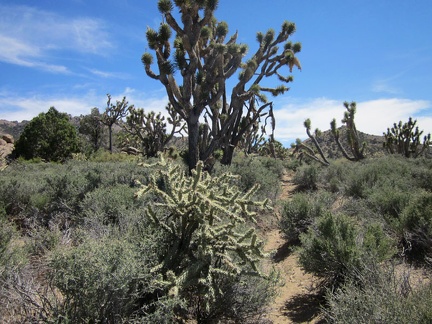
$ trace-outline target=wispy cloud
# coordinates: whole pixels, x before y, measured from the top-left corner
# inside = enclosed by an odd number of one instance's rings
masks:
[[[400,94],[401,90],[394,86],[390,84],[391,83],[387,80],[381,79],[383,80],[375,80],[372,85],[372,91],[378,93],[385,93],[395,95]]]
[[[104,78],[111,79],[111,78],[118,79],[128,79],[129,77],[126,73],[118,72],[114,72],[102,71],[95,69],[89,69],[89,70],[93,75]]]
[[[66,66],[53,61],[61,61],[61,51],[70,51],[77,53],[100,55],[105,55],[108,49],[112,49],[113,45],[110,41],[106,26],[102,20],[86,17],[73,17],[63,16],[50,12],[37,9],[27,6],[14,6],[0,5],[0,61],[7,63],[23,66],[36,68],[56,73],[71,73]],[[53,58],[54,53],[57,57]]]

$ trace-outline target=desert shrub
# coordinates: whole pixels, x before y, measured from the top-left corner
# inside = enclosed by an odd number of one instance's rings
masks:
[[[90,240],[76,247],[64,247],[55,252],[50,263],[52,280],[53,285],[60,291],[63,297],[63,302],[57,310],[56,320],[63,320],[76,323],[98,322],[107,323],[120,323],[129,317],[138,306],[138,301],[144,287],[149,282],[148,278],[150,277],[148,265],[144,264],[138,250],[135,246],[127,241],[109,237],[96,241]]]
[[[414,167],[411,161],[400,157],[387,157],[368,160],[357,164],[352,168],[345,182],[345,194],[357,198],[366,198],[373,192],[382,188],[390,188],[399,189],[403,191],[408,191],[416,186],[416,182],[412,174]]]
[[[125,154],[126,153],[110,153],[108,150],[100,149],[95,152],[89,156],[88,160],[92,162],[136,162],[140,160],[137,156]]]
[[[104,188],[108,193],[113,186],[122,185],[129,187],[134,187],[136,179],[146,184],[150,175],[144,168],[137,168],[137,164],[130,162],[103,162],[69,161],[64,164],[41,163],[37,164],[15,164],[3,171],[0,180],[0,201],[9,217],[13,217],[22,228],[31,228],[35,225],[43,225],[47,227],[51,221],[58,222],[61,217],[62,221],[75,219],[82,214],[82,201],[87,195],[96,190]]]
[[[15,272],[23,265],[26,263],[27,256],[24,248],[24,244],[19,244],[19,235],[16,230],[14,225],[3,217],[0,217],[0,291],[10,275]]]
[[[324,311],[326,320],[331,323],[430,323],[432,320],[432,311],[430,307],[432,300],[432,287],[430,284],[417,290],[410,289],[409,280],[409,275],[398,276],[393,268],[388,269],[379,267],[376,265],[372,267],[365,267],[361,276],[358,272],[354,276],[356,280],[350,280],[341,287],[335,291],[329,291],[326,297],[328,306]]]
[[[304,165],[297,169],[293,179],[293,183],[296,184],[299,190],[316,190],[318,185],[318,180],[319,168],[318,166],[314,164],[309,164],[311,165]]]
[[[125,229],[139,212],[139,207],[143,208],[143,203],[135,200],[134,195],[136,189],[126,185],[117,185],[115,186],[110,186],[108,191],[106,187],[98,188],[86,194],[80,204],[81,211],[77,217],[76,222],[88,231],[91,231],[95,234],[102,234],[108,231],[113,226]]]
[[[209,322],[214,321],[233,323],[266,323],[264,319],[268,311],[268,307],[277,295],[277,288],[279,284],[279,275],[275,272],[271,272],[269,276],[265,277],[261,276],[250,276],[243,274],[235,278],[225,278],[219,283],[221,291],[225,293],[210,307],[211,312],[206,315],[205,321]],[[195,300],[199,304],[199,295],[190,296],[190,300]],[[196,311],[200,309],[195,307]]]
[[[40,257],[44,255],[49,251],[53,250],[58,246],[62,239],[63,234],[55,223],[50,223],[49,226],[45,226],[35,225],[26,232],[26,248],[30,255]]]
[[[382,228],[377,225],[370,225],[364,231],[350,218],[342,214],[337,214],[327,213],[317,219],[316,225],[309,228],[308,232],[300,236],[302,246],[299,251],[299,261],[304,270],[313,274],[322,279],[322,286],[333,289],[337,287],[346,280],[347,276],[355,269],[361,269],[364,264],[367,264],[367,260],[372,259],[382,260],[388,257],[392,244],[389,238],[382,232]]]
[[[323,188],[332,192],[343,192],[343,185],[347,180],[351,173],[351,169],[357,165],[345,160],[336,160],[329,165],[325,168],[320,169],[319,177],[319,181],[322,187]]]
[[[234,157],[231,166],[225,166],[218,164],[215,165],[213,174],[218,175],[228,172],[241,176],[237,186],[243,191],[246,192],[251,189],[254,185],[259,184],[260,187],[256,193],[256,197],[265,197],[274,201],[276,198],[280,188],[280,180],[284,170],[283,161],[268,157],[260,157],[256,156],[252,157],[246,157],[240,153]]]
[[[300,234],[305,233],[314,220],[329,210],[333,199],[331,195],[324,191],[322,194],[310,193],[297,193],[289,200],[282,202],[279,226],[283,233],[286,239],[295,242],[299,240]]]
[[[379,188],[375,187],[369,194],[366,200],[369,204],[370,208],[386,218],[390,218],[389,221],[391,221],[391,219],[398,218],[400,214],[405,207],[409,202],[412,195],[410,191],[401,189],[388,183],[389,184],[380,184]]]
[[[432,193],[423,191],[416,194],[403,211],[401,215],[400,224],[400,232],[403,236],[403,240],[405,241],[406,252],[410,257],[422,262],[426,261],[430,263],[432,259]]]
[[[9,322],[8,316],[12,309],[13,313],[15,306],[11,301],[10,294],[15,276],[22,271],[22,270],[28,262],[28,257],[25,249],[24,242],[20,239],[19,234],[12,223],[6,220],[4,216],[0,215],[0,322]]]

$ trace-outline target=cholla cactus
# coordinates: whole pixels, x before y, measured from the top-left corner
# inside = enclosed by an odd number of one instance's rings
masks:
[[[148,205],[146,213],[152,221],[165,231],[170,239],[170,245],[167,251],[163,251],[163,257],[160,264],[153,269],[156,273],[160,273],[170,292],[184,296],[187,289],[196,289],[199,293],[206,308],[219,296],[223,293],[218,286],[218,281],[224,277],[237,276],[243,273],[250,273],[259,274],[258,263],[263,256],[262,243],[253,227],[247,228],[250,222],[256,223],[255,212],[251,211],[250,207],[261,209],[269,208],[269,200],[257,202],[251,199],[258,186],[254,187],[246,193],[242,193],[233,183],[237,178],[229,174],[218,177],[213,177],[203,170],[203,161],[198,162],[196,170],[192,170],[192,176],[187,176],[181,168],[170,161],[161,160],[163,166],[159,171],[159,177],[154,176],[148,185],[141,185],[141,189],[136,194],[137,198],[151,192],[158,197],[156,204]],[[160,178],[163,182],[163,189],[160,188]]]
[[[398,124],[394,123],[394,127],[387,129],[387,133],[383,133],[385,139],[384,146],[390,154],[394,154],[396,153],[404,155],[406,157],[413,157],[415,158],[421,155],[429,146],[431,142],[431,135],[429,134],[424,136],[421,142],[421,137],[424,131],[420,131],[418,126],[416,126],[417,121],[415,119],[414,122],[410,116],[409,121],[403,124],[401,120]]]

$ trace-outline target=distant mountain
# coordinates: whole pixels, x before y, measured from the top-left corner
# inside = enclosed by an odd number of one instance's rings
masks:
[[[17,140],[23,131],[25,126],[30,122],[28,121],[21,121],[23,122],[14,121],[0,120],[0,135],[5,134],[9,134],[13,136],[15,140]]]

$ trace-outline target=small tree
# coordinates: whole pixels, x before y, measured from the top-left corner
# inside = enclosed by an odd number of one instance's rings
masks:
[[[181,133],[184,129],[185,125],[181,123],[181,121],[178,115],[169,102],[166,108],[170,116],[167,119],[168,123],[172,125],[171,133],[167,133],[165,117],[152,111],[146,114],[143,109],[139,108],[129,107],[129,116],[127,116],[125,125],[123,127],[125,131],[140,143],[140,148],[145,156],[151,157],[155,157],[158,152],[162,151],[170,140],[177,134]]]
[[[26,159],[40,158],[49,161],[63,161],[72,156],[72,153],[79,152],[79,141],[75,127],[70,122],[67,114],[58,112],[53,106],[45,113],[41,113],[30,121],[25,127],[23,132],[15,144],[14,155],[18,157],[22,157]]]
[[[354,102],[349,103],[344,101],[344,106],[347,110],[344,114],[344,118],[342,119],[342,123],[345,124],[347,133],[347,140],[350,151],[353,156],[350,156],[341,143],[340,138],[340,131],[337,127],[335,118],[331,122],[331,130],[336,142],[344,157],[351,161],[357,161],[361,160],[365,158],[364,151],[366,144],[364,141],[362,144],[355,124],[354,118],[356,111],[356,103]]]
[[[401,154],[408,158],[412,157],[415,158],[423,154],[430,145],[431,143],[431,137],[430,133],[421,138],[423,131],[420,131],[418,126],[416,126],[417,120],[413,121],[410,116],[408,122],[402,124],[401,120],[397,125],[395,122],[393,127],[387,129],[387,133],[383,133],[385,139],[384,146],[390,154]]]
[[[98,108],[92,108],[90,115],[81,116],[80,121],[79,129],[79,133],[86,135],[92,146],[93,151],[97,151],[101,147],[103,139],[104,134],[105,134],[103,125],[101,121],[102,116],[101,115]]]
[[[111,95],[107,94],[108,99],[107,104],[105,111],[101,117],[101,121],[104,125],[108,126],[109,132],[109,150],[112,154],[113,150],[112,135],[112,129],[113,125],[126,116],[129,108],[128,101],[126,101],[126,97],[123,97],[122,101],[116,101],[115,105],[111,103]]]

